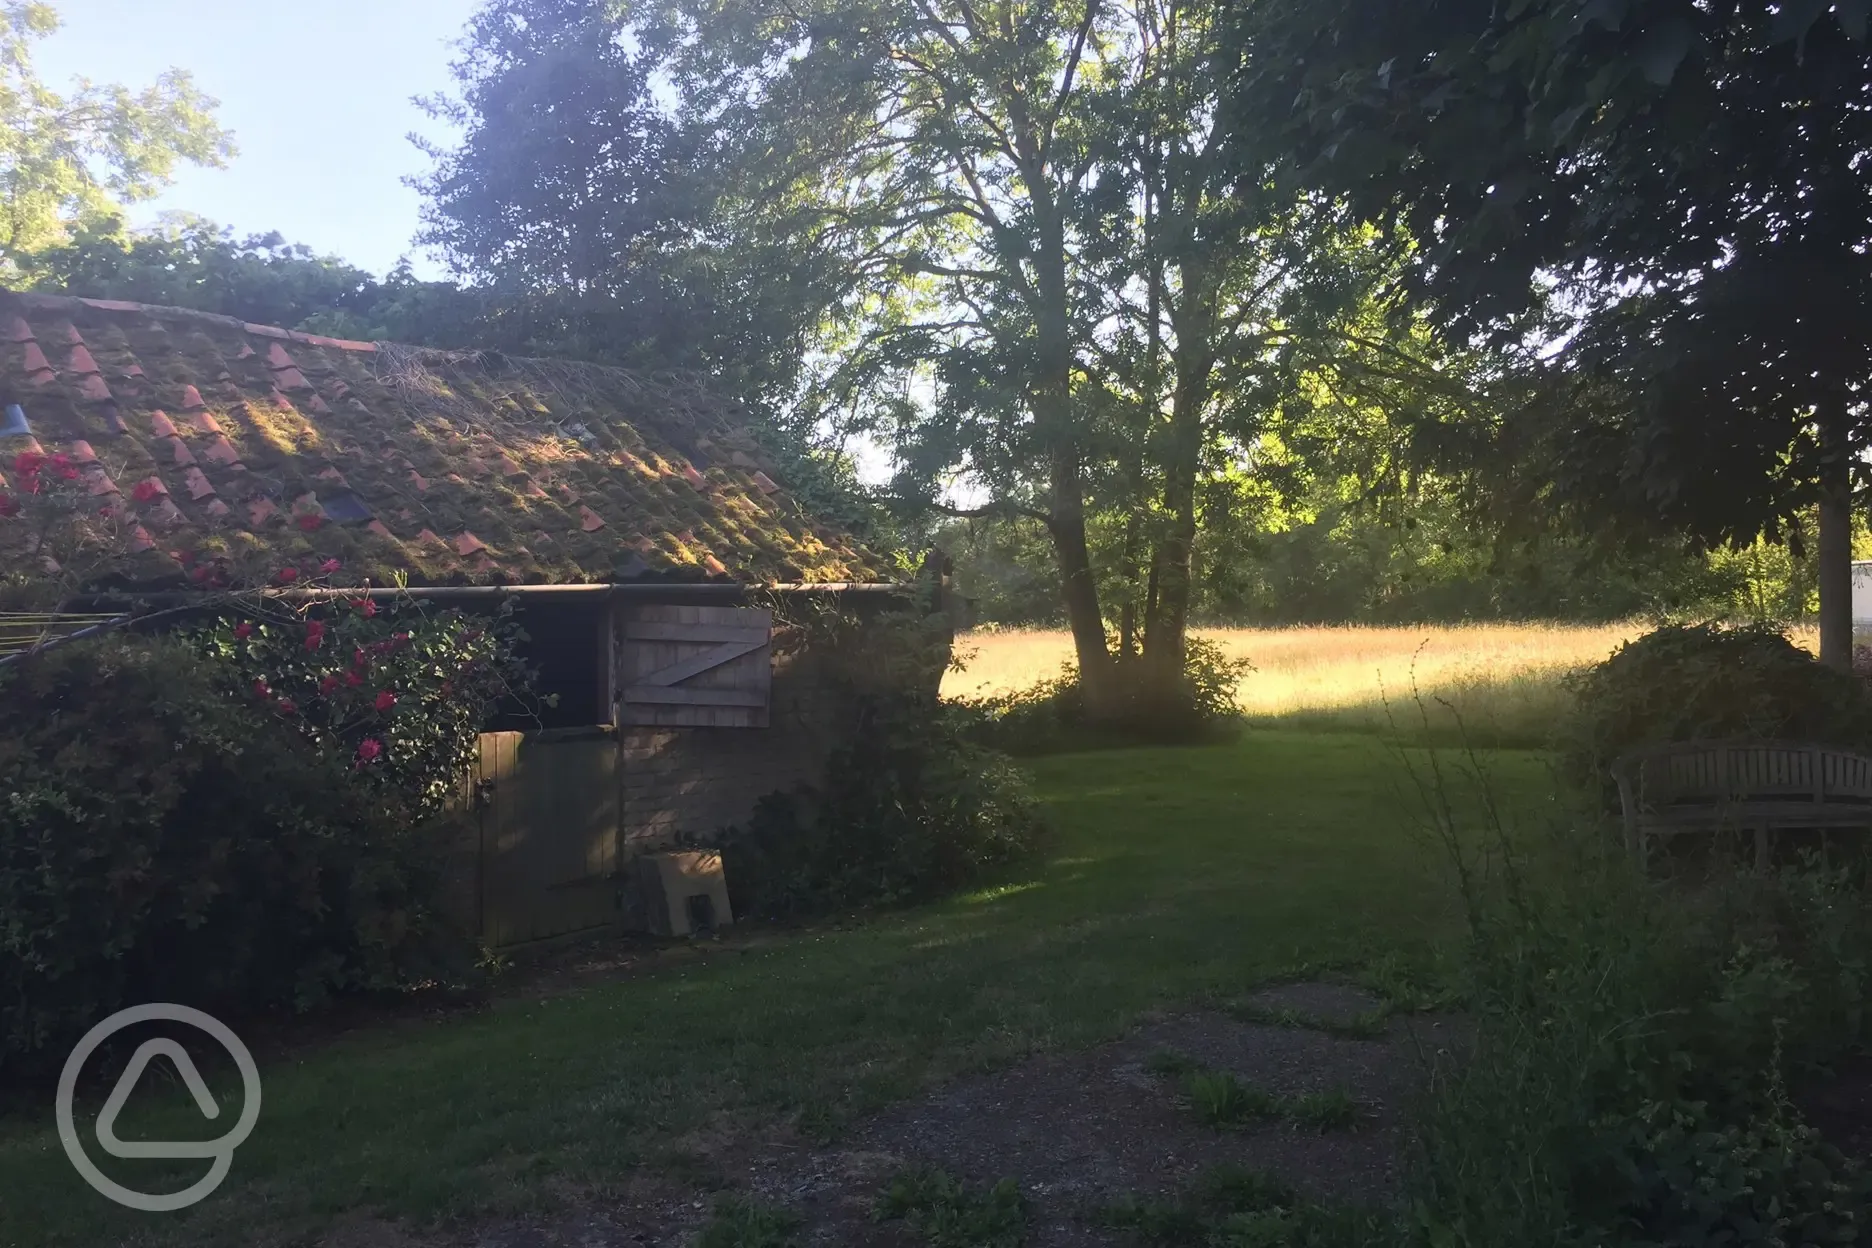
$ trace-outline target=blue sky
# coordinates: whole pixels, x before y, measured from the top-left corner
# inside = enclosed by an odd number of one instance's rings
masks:
[[[476,7],[476,0],[54,0],[65,26],[36,48],[36,65],[48,84],[62,90],[75,75],[142,88],[168,67],[190,70],[203,90],[220,100],[219,121],[233,132],[239,153],[225,170],[184,168],[172,189],[132,212],[139,224],[165,208],[192,211],[246,233],[271,230],[381,274],[408,252],[426,275],[440,275],[410,241],[419,226],[420,197],[400,180],[427,168],[427,159],[406,140],[411,131],[445,139],[448,133],[411,104],[411,97],[449,89],[452,47]]]

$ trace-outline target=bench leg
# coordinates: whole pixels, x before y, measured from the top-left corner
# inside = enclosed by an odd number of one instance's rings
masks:
[[[1767,825],[1759,825],[1755,831],[1756,867],[1758,871],[1764,874],[1768,873],[1772,864],[1770,845],[1770,833]]]

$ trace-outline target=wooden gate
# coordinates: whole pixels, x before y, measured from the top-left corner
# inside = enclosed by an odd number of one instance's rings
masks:
[[[638,607],[622,614],[618,630],[617,671],[620,725],[631,726],[768,727],[771,678],[771,613],[763,609],[660,605]]]
[[[599,732],[572,740],[510,731],[482,734],[475,781],[480,809],[479,900],[481,936],[491,948],[595,929],[618,920],[621,820],[619,748],[615,733]]]

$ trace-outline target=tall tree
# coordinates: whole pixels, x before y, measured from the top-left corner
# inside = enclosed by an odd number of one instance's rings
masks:
[[[9,0],[0,7],[0,280],[16,277],[26,255],[64,241],[73,226],[114,221],[121,205],[148,198],[168,184],[180,162],[220,167],[234,152],[231,137],[213,121],[216,101],[197,90],[187,72],[171,69],[142,91],[81,81],[63,95],[46,85],[33,69],[31,45],[55,32],[60,22],[52,5]]]
[[[726,239],[718,229],[723,203],[736,189],[720,180],[715,127],[681,125],[652,89],[661,62],[634,44],[618,14],[584,0],[489,0],[470,25],[456,66],[457,95],[427,101],[432,113],[453,123],[463,135],[454,148],[431,148],[435,167],[417,183],[427,196],[425,241],[439,248],[461,278],[486,291],[501,307],[502,339],[520,349],[637,366],[697,368],[744,397],[769,400],[790,390],[820,310],[832,296],[821,289],[832,275],[811,254],[744,234]]]
[[[1247,132],[1279,131],[1300,177],[1405,230],[1421,244],[1414,284],[1454,333],[1565,344],[1547,362],[1546,429],[1533,439],[1554,452],[1544,469],[1578,498],[1665,520],[1711,541],[1747,541],[1819,504],[1823,658],[1841,666],[1850,660],[1849,497],[1866,484],[1872,325],[1861,313],[1872,293],[1872,73],[1865,0],[1454,0],[1243,0],[1236,35],[1249,63],[1232,104],[1236,123]]]

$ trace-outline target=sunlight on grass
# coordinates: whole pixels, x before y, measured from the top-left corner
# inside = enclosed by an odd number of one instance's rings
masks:
[[[1567,708],[1561,677],[1606,657],[1620,644],[1646,631],[1641,621],[1597,626],[1534,622],[1435,626],[1320,626],[1260,629],[1199,629],[1196,634],[1218,643],[1230,657],[1245,657],[1255,666],[1239,687],[1238,701],[1249,718],[1301,727],[1364,731],[1437,729],[1459,721],[1480,740],[1529,745],[1542,744]],[[965,634],[957,643],[966,668],[949,674],[942,689],[947,697],[975,697],[1021,689],[1056,674],[1071,654],[1070,635],[1062,630],[993,630]],[[1812,644],[1803,630],[1795,640]]]

